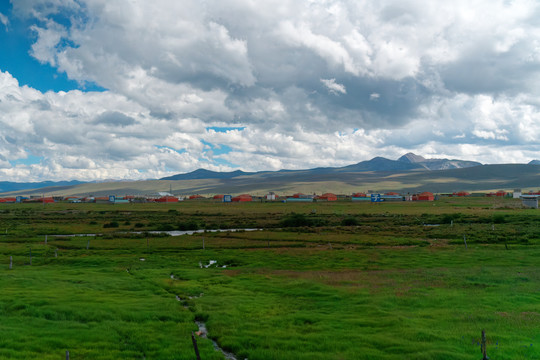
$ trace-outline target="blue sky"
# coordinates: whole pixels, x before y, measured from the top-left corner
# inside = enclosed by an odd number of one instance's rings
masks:
[[[0,13],[4,14],[9,20],[9,25],[0,31],[0,42],[2,45],[2,50],[0,53],[0,69],[10,72],[19,81],[20,85],[27,85],[44,92],[51,90],[54,91],[67,91],[80,88],[77,82],[69,79],[65,73],[59,73],[57,69],[47,64],[42,64],[37,60],[29,55],[30,48],[35,39],[35,35],[29,28],[32,23],[30,20],[25,21],[19,17],[13,16],[11,4],[5,0],[0,3]]]
[[[533,1],[435,1],[427,3],[421,0],[360,2],[349,0],[299,2],[291,0],[267,1],[254,8],[248,0],[192,1],[21,0],[0,2],[0,179],[13,181],[131,179],[157,178],[202,168],[218,171],[241,169],[246,171],[292,169],[347,165],[380,156],[395,159],[410,151],[428,158],[453,158],[492,163],[524,163],[540,158],[540,147],[535,134],[540,133],[540,25],[540,4]]]

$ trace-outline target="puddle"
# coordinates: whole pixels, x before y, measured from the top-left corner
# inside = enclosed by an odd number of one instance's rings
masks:
[[[196,333],[199,337],[204,338],[210,339],[212,343],[215,350],[221,352],[227,360],[238,360],[238,358],[232,353],[228,352],[225,350],[221,348],[217,342],[212,339],[208,337],[208,332],[205,323],[200,321],[195,321],[195,323],[198,327],[199,330]]]

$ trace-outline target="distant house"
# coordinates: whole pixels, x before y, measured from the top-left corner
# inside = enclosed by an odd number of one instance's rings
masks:
[[[190,197],[187,199],[192,200],[199,200],[204,199],[204,197],[200,195],[197,194],[195,195],[188,196]]]
[[[371,197],[368,197],[367,194],[363,193],[353,193],[351,197],[351,201],[371,201]]]
[[[336,195],[332,193],[325,193],[315,198],[318,200],[327,201],[337,201],[337,199],[338,199]]]
[[[433,193],[429,192],[423,192],[419,194],[412,195],[412,200],[415,201],[434,201],[435,197]]]
[[[266,195],[266,200],[269,201],[274,201],[276,200],[278,196],[273,192],[270,192],[270,193]]]
[[[527,207],[532,208],[538,209],[538,199],[540,196],[540,195],[522,195],[521,197],[523,206]]]
[[[451,195],[453,196],[462,197],[470,196],[470,193],[464,191],[458,191],[460,192],[455,192]]]
[[[247,194],[243,194],[236,196],[232,198],[232,202],[250,202],[253,200],[251,195]]]
[[[213,196],[213,200],[216,200],[223,201],[224,195],[222,194],[218,194]]]
[[[165,196],[155,199],[155,202],[164,203],[174,203],[179,202],[179,199],[177,197],[173,196]]]
[[[488,197],[505,197],[507,194],[508,193],[503,190],[500,190],[496,192],[492,192],[485,195]]]

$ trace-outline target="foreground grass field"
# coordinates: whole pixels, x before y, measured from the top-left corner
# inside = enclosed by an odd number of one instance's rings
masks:
[[[205,322],[209,337],[241,359],[480,359],[480,330],[486,329],[489,359],[540,359],[540,216],[537,211],[520,209],[512,200],[472,199],[449,199],[433,203],[356,204],[348,203],[286,204],[243,204],[237,206],[209,203],[188,203],[160,206],[141,204],[116,206],[73,204],[0,206],[0,230],[7,229],[0,239],[0,359],[60,359],[68,349],[72,359],[195,359],[190,333],[199,329],[194,321]],[[174,237],[147,233],[154,229],[256,227],[263,231],[207,233]],[[224,359],[223,354],[215,350],[210,338],[197,338],[202,359]],[[58,237],[53,234],[100,233],[95,237]],[[9,270],[9,256],[13,258],[13,269]],[[137,234],[125,233],[134,230],[143,231]]]

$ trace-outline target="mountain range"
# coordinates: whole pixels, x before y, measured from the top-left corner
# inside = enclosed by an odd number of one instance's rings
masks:
[[[425,159],[424,157],[411,153],[404,155],[397,160],[392,160],[382,157],[376,157],[370,160],[364,161],[354,164],[338,168],[332,167],[324,167],[306,170],[281,170],[273,172],[268,171],[254,172],[245,172],[238,170],[231,172],[216,172],[204,169],[199,169],[192,172],[162,178],[159,180],[183,180],[206,179],[229,179],[241,176],[262,175],[272,176],[272,174],[277,175],[294,172],[303,172],[308,171],[315,174],[326,174],[338,172],[393,171],[422,170],[439,170],[465,168],[482,165],[481,163],[472,161],[441,159]]]
[[[0,183],[0,192],[11,195],[19,194],[32,195],[90,195],[99,196],[113,194],[150,194],[171,189],[176,194],[192,194],[243,193],[262,194],[268,191],[316,193],[328,192],[347,193],[372,190],[381,191],[398,191],[414,192],[418,191],[449,192],[462,190],[473,191],[484,191],[501,189],[532,188],[540,186],[540,161],[532,161],[528,164],[513,164],[483,165],[479,162],[451,159],[427,159],[409,152],[396,160],[379,157],[342,167],[324,167],[302,170],[290,170],[247,172],[239,170],[228,172],[218,172],[202,169],[154,180],[138,181],[84,182]]]

